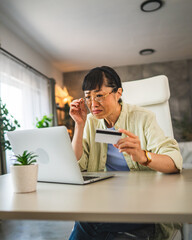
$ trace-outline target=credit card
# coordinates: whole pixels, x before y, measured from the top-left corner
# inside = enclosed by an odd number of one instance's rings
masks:
[[[121,139],[122,133],[121,133],[116,130],[99,129],[96,129],[95,142],[98,142],[110,144],[115,144]]]

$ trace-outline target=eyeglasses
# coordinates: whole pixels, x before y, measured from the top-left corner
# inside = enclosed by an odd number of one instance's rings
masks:
[[[114,88],[111,92],[104,95],[101,94],[97,94],[94,98],[94,96],[90,97],[92,96],[85,96],[84,99],[87,104],[90,104],[93,100],[100,103],[101,102],[103,102],[107,96],[114,92]]]

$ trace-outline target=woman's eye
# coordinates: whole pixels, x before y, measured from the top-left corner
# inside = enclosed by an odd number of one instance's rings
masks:
[[[92,97],[89,96],[85,96],[85,99],[88,100]]]
[[[98,97],[100,98],[104,96],[102,94],[98,94],[98,95],[95,96]]]

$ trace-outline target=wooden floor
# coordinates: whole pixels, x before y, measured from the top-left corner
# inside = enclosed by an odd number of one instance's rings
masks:
[[[0,224],[0,240],[68,240],[69,237],[74,224],[73,222],[55,221],[40,221],[28,220],[22,221],[24,220],[2,220]]]

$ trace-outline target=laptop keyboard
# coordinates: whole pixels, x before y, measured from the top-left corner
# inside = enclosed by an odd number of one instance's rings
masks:
[[[88,180],[100,178],[97,176],[83,176],[84,181],[88,181]]]

